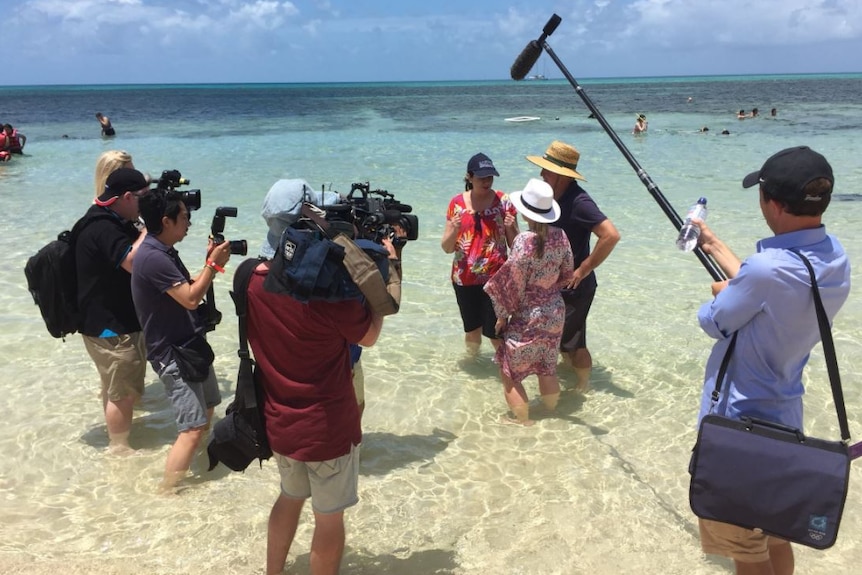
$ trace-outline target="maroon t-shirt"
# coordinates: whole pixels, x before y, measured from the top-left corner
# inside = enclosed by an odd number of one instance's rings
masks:
[[[358,342],[367,332],[371,323],[371,316],[364,304],[357,300],[338,302],[314,301],[302,303],[288,296],[266,292],[263,287],[266,271],[256,270],[250,281],[248,291],[248,336],[265,392],[265,412],[267,433],[271,448],[277,453],[302,461],[324,461],[347,454],[352,446],[361,443],[360,417],[352,382],[349,344]]]

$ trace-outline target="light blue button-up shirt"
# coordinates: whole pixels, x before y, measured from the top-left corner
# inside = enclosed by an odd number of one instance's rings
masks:
[[[826,234],[825,227],[821,227],[782,234],[758,241],[757,252],[743,262],[738,273],[712,302],[703,304],[698,312],[699,325],[708,335],[718,340],[713,348],[707,364],[699,420],[710,411],[733,418],[752,416],[803,429],[803,396],[802,372],[812,349],[820,339],[809,274],[803,262],[788,248],[796,248],[809,259],[815,272],[821,295],[830,323],[848,296],[850,288],[850,266],[842,246],[834,236]],[[735,331],[739,333],[718,402],[713,411],[711,397],[718,371],[732,336]],[[817,384],[829,386],[828,380]]]

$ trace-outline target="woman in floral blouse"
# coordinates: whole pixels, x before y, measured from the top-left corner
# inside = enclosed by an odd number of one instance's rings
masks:
[[[467,167],[465,191],[452,198],[448,206],[445,230],[440,244],[446,253],[454,253],[451,277],[465,332],[465,342],[469,353],[474,354],[478,353],[483,333],[489,339],[496,350],[501,342],[495,331],[496,318],[490,299],[482,288],[506,261],[508,248],[518,233],[515,210],[505,194],[492,188],[494,177],[499,175],[490,158],[480,152],[469,159]]]

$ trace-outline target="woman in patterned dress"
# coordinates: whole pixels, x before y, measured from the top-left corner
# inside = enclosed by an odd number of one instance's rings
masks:
[[[468,353],[474,355],[478,352],[483,334],[490,340],[495,349],[501,344],[495,330],[496,317],[490,299],[482,288],[506,260],[508,249],[518,232],[515,209],[506,195],[493,189],[494,176],[499,176],[490,158],[481,152],[469,159],[465,181],[465,191],[455,196],[449,203],[441,246],[446,253],[454,253],[451,278],[462,320]]]
[[[528,229],[516,236],[508,260],[486,284],[484,289],[491,298],[497,318],[496,329],[503,337],[503,344],[497,349],[495,360],[499,365],[507,403],[515,418],[511,421],[530,426],[528,396],[521,382],[529,375],[537,374],[542,402],[549,412],[556,408],[560,390],[556,371],[558,350],[563,328],[565,307],[559,291],[570,281],[573,274],[573,256],[568,239],[562,229],[547,225],[560,217],[560,207],[554,199],[550,185],[539,179],[531,179],[522,192],[513,192],[510,196],[513,205],[527,221]]]

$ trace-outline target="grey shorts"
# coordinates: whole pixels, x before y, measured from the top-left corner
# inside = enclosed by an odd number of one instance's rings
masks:
[[[205,426],[208,422],[207,410],[216,406],[221,402],[221,397],[213,367],[210,366],[208,377],[202,382],[187,382],[183,380],[175,362],[171,362],[159,375],[175,414],[178,431],[182,432]]]
[[[311,498],[314,511],[323,514],[337,513],[358,503],[359,452],[361,447],[354,445],[348,454],[331,460],[320,462],[303,462],[275,453],[281,479],[282,494],[293,499],[304,499]]]
[[[101,389],[109,401],[119,401],[131,396],[139,397],[143,395],[146,370],[146,353],[142,331],[134,333],[102,338],[89,336],[82,336],[85,348],[95,364],[101,380]]]

